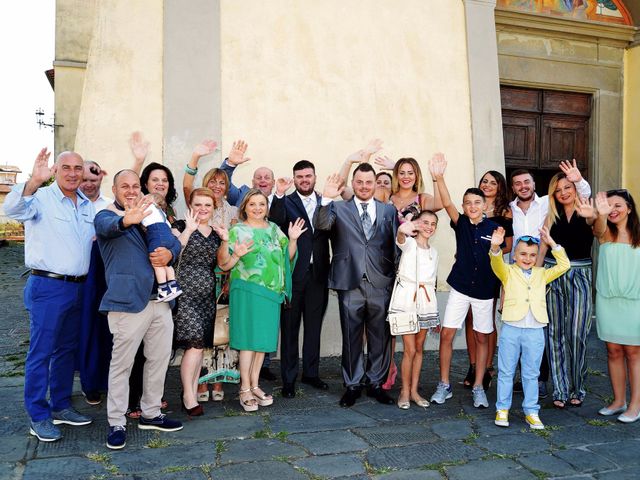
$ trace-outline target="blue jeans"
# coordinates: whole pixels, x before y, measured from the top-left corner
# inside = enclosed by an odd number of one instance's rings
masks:
[[[59,411],[70,407],[74,373],[75,359],[82,308],[82,298],[83,284],[36,276],[31,275],[27,281],[24,293],[25,306],[30,313],[30,343],[25,368],[25,383],[24,398],[26,411],[34,422],[41,421],[51,417],[51,411]],[[47,391],[49,391],[50,402],[47,401]]]
[[[521,328],[512,326],[507,323],[503,323],[499,338],[498,365],[498,380],[496,410],[509,410],[512,402],[513,379],[519,360],[520,361],[524,398],[522,406],[525,415],[538,412],[540,408],[538,404],[538,379],[541,361],[545,346],[545,336],[543,328]]]

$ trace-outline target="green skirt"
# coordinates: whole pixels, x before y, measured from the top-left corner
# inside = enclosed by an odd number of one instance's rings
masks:
[[[284,293],[279,294],[259,285],[239,279],[231,280],[229,299],[229,311],[230,345],[233,349],[263,352],[273,352],[277,350],[278,331],[280,320],[281,305],[284,300]]]

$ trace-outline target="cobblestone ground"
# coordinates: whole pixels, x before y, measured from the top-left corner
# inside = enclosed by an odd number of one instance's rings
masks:
[[[493,409],[477,410],[472,407],[470,392],[455,384],[453,398],[444,405],[421,409],[414,405],[407,411],[377,404],[364,396],[349,410],[337,406],[342,390],[338,358],[323,359],[321,376],[331,385],[329,390],[322,393],[302,385],[295,399],[280,399],[277,382],[264,385],[276,395],[275,404],[254,414],[244,414],[238,403],[236,386],[227,386],[225,401],[205,405],[206,415],[190,421],[178,410],[180,385],[176,366],[169,371],[166,397],[176,412],[166,412],[185,422],[183,431],[164,434],[140,430],[130,420],[126,448],[118,452],[109,451],[104,445],[107,429],[105,404],[95,407],[86,405],[77,386],[74,395],[74,406],[96,418],[94,424],[84,427],[63,427],[64,439],[55,443],[41,443],[29,435],[22,401],[24,357],[28,344],[28,320],[22,304],[23,270],[22,246],[14,244],[0,248],[0,403],[2,407],[0,430],[0,478],[33,479],[251,479],[255,478],[300,479],[342,478],[359,479],[534,479],[539,478],[623,479],[640,478],[640,424],[624,425],[596,415],[610,394],[604,346],[592,334],[589,347],[589,394],[582,408],[554,410],[548,398],[540,414],[548,429],[537,433],[528,432],[521,412],[513,408],[510,429],[493,426]],[[430,352],[425,355],[422,383],[425,396],[436,388],[437,354]],[[462,379],[467,368],[464,351],[454,353],[453,379]],[[495,384],[489,390],[489,402],[495,402]],[[517,406],[522,398],[516,394],[513,404]]]

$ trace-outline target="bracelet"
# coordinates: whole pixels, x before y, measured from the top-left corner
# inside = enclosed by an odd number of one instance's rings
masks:
[[[188,175],[194,176],[197,174],[198,170],[198,168],[192,168],[187,164],[184,169],[185,173],[190,174]]]

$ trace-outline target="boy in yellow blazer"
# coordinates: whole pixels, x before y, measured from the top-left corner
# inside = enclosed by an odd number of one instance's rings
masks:
[[[504,304],[502,314],[502,327],[499,340],[498,367],[499,365],[495,425],[509,427],[508,413],[512,403],[513,377],[520,358],[524,398],[522,406],[526,421],[532,429],[545,429],[539,417],[538,390],[538,379],[540,366],[545,344],[543,328],[548,324],[546,304],[546,285],[562,275],[570,269],[570,263],[564,249],[551,238],[547,226],[540,229],[541,239],[527,235],[516,239],[514,251],[515,263],[510,265],[504,263],[500,246],[503,242],[505,230],[501,227],[492,232],[490,258],[492,270],[502,283],[504,288]],[[548,269],[535,266],[541,240],[548,244],[558,264]]]

